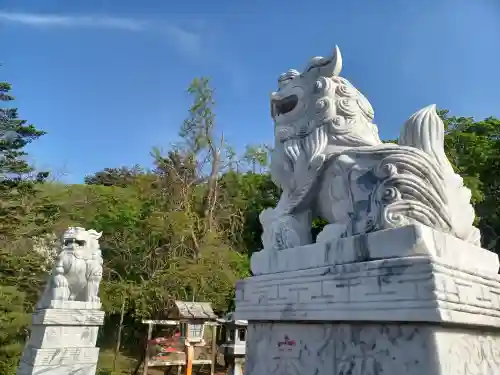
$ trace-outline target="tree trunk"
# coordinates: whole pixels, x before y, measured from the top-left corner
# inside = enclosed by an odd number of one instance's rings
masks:
[[[217,193],[216,195],[217,185],[217,177],[219,166],[220,152],[213,145],[211,150],[212,156],[212,162],[210,175],[208,179],[208,187],[206,203],[204,215],[205,215],[208,225],[208,231],[212,231],[213,227],[213,212],[216,201]]]
[[[116,370],[116,366],[117,358],[120,352],[121,343],[121,339],[123,324],[125,309],[125,303],[126,299],[122,294],[122,302],[120,316],[120,320],[118,329],[117,340],[115,349],[114,353],[113,366],[113,372],[117,371]]]

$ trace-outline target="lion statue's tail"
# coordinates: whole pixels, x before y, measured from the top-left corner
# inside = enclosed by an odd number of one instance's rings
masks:
[[[471,198],[471,191],[463,185],[463,180],[454,170],[445,153],[444,146],[444,139],[445,131],[443,122],[437,113],[435,105],[430,105],[413,114],[406,122],[401,130],[400,136],[398,142],[402,146],[410,146],[418,149],[424,152],[432,158],[442,171],[443,177],[443,185],[448,199],[447,203],[454,233],[458,237],[479,246],[480,244],[480,234],[478,229],[473,226],[475,216],[473,207],[470,202]]]

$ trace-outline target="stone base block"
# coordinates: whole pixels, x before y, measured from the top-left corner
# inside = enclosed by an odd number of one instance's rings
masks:
[[[61,365],[46,365],[34,366],[21,362],[17,371],[17,375],[95,375],[97,370],[97,364],[83,364]]]
[[[245,375],[500,375],[500,280],[497,255],[441,233],[419,226],[410,226],[352,238],[331,247],[326,244],[312,244],[307,253],[304,248],[257,254],[253,258],[253,265],[263,272],[258,275],[238,282],[236,288],[236,307],[234,318],[248,320]]]
[[[435,261],[428,257],[416,257],[397,258],[330,266],[311,269],[256,276],[238,282],[236,286],[236,318],[251,321],[378,321],[451,323],[500,327],[500,275],[481,273],[461,269]]]
[[[64,308],[62,304],[59,308],[54,308],[37,310],[33,315],[30,341],[29,346],[36,348],[46,348],[87,347],[94,347],[96,343],[99,326],[103,325],[104,316],[104,312],[99,310],[86,310],[82,308],[74,309]]]
[[[35,311],[32,317],[32,325],[64,325],[69,326],[73,325],[78,326],[99,326],[103,324],[104,318],[104,311],[98,310],[76,309],[52,308],[48,309],[41,309]]]
[[[97,339],[99,327],[83,326],[32,326],[29,344],[33,347],[38,348],[54,348],[77,347],[95,347]]]
[[[95,347],[98,335],[98,331],[104,320],[104,312],[98,309],[101,303],[95,303],[75,301],[48,301],[45,308],[37,309],[33,314],[30,338],[25,348],[16,375],[48,374],[53,375],[95,375],[99,352],[99,348]]]
[[[372,260],[405,257],[424,256],[460,269],[467,269],[479,273],[497,274],[500,265],[498,256],[494,253],[468,243],[448,234],[437,231],[423,225],[414,224],[407,226],[344,238],[334,241],[319,243],[277,251],[262,250],[252,255],[251,266],[254,275],[270,274],[282,272],[316,268],[332,265],[347,264],[355,262],[364,262]]]
[[[99,348],[85,347],[68,347],[62,348],[40,349],[27,345],[24,350],[20,361],[32,366],[64,366],[76,364],[95,364],[98,362]]]
[[[293,323],[249,323],[248,330],[245,369],[245,375],[424,375],[500,375],[500,334],[499,330],[485,329],[462,328],[429,324],[383,323],[329,323],[315,324]]]
[[[54,309],[73,309],[96,310],[100,310],[103,305],[99,302],[93,302],[73,301],[69,301],[51,300],[45,308]]]

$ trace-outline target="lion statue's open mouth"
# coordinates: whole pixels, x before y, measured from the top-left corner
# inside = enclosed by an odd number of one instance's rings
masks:
[[[292,111],[297,106],[299,99],[298,95],[293,94],[280,99],[275,99],[271,102],[273,117],[278,117],[282,115],[286,114]]]

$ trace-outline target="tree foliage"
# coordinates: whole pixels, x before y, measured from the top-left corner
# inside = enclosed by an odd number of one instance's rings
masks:
[[[6,105],[15,98],[10,94],[11,88],[10,84],[3,82],[0,86],[0,100],[3,104],[0,110],[0,224],[0,236],[9,236],[19,228],[28,216],[36,216],[36,212],[30,211],[25,201],[35,193],[35,185],[44,181],[49,173],[43,172],[35,173],[34,168],[27,163],[25,146],[45,134],[34,126],[19,118],[18,109]]]
[[[445,148],[448,156],[458,173],[464,178],[464,183],[472,190],[472,200],[475,207],[477,218],[477,223],[482,234],[482,245],[500,254],[500,244],[497,239],[500,231],[500,120],[492,117],[477,121],[470,117],[448,117],[448,110],[442,110],[440,114],[446,126]]]
[[[86,176],[84,179],[85,184],[92,185],[116,186],[125,187],[130,186],[139,175],[146,173],[138,164],[130,168],[123,166],[119,168],[106,168],[102,171],[100,171],[90,176]]]
[[[250,166],[253,173],[257,173],[257,168],[261,174],[265,168],[268,167],[269,161],[269,156],[270,146],[266,145],[247,145],[245,152],[243,156],[243,160]]]
[[[31,242],[28,236],[43,232],[51,218],[50,204],[41,200],[39,205],[32,204],[38,191],[36,187],[47,178],[48,174],[44,172],[36,173],[26,160],[25,146],[45,134],[19,117],[17,109],[7,106],[15,98],[10,94],[11,86],[7,83],[0,83],[0,100],[2,104],[0,111],[0,328],[0,373],[7,375],[14,374],[24,343],[30,319],[29,313],[39,293],[43,276],[42,267],[44,260],[37,254],[26,250]]]

